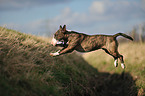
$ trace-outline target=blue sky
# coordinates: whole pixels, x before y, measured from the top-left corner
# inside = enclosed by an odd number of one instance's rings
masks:
[[[0,0],[0,26],[4,26],[5,24],[7,28],[9,28],[14,29],[22,32],[31,34],[47,36],[47,35],[51,35],[58,29],[60,24],[62,25],[66,24],[67,25],[67,29],[72,30],[74,30],[88,34],[113,34],[121,31],[122,32],[126,32],[131,31],[133,27],[139,24],[145,23],[145,0]]]

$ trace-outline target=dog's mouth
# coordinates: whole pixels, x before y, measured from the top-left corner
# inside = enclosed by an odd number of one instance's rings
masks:
[[[54,47],[57,43],[59,41],[57,40],[53,37],[52,41],[51,42],[51,43]]]
[[[51,42],[52,45],[55,46],[60,44],[64,44],[64,42],[63,41],[59,41],[54,38],[53,38]]]

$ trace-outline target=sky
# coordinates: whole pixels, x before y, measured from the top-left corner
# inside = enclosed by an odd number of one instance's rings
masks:
[[[46,36],[50,36],[58,30],[60,25],[66,25],[68,30],[71,30],[83,33],[90,34],[114,34],[118,32],[126,32],[124,33],[131,31],[134,26],[145,23],[145,0],[0,0],[0,26],[4,26],[8,28],[17,30],[21,32],[26,33],[37,35]]]

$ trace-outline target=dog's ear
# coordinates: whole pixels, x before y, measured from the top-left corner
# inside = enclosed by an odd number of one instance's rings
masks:
[[[62,29],[61,27],[61,32],[64,33],[66,32],[66,25],[64,25]]]
[[[63,26],[63,30],[65,33],[66,29],[66,25]]]
[[[63,33],[67,32],[66,31],[66,25],[63,26],[63,29],[61,25],[60,24],[60,29],[59,30]]]
[[[60,29],[62,29],[62,26],[60,24]]]

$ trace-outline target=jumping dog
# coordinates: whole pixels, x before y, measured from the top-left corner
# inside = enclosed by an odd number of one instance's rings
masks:
[[[114,35],[89,35],[81,33],[76,32],[74,31],[70,31],[66,30],[66,26],[65,24],[62,28],[61,24],[60,27],[58,31],[57,30],[53,37],[51,44],[54,46],[59,46],[57,45],[63,46],[63,49],[58,51],[55,53],[50,53],[51,56],[56,56],[64,54],[69,53],[75,50],[81,52],[88,52],[100,49],[104,50],[106,53],[112,56],[113,56],[114,60],[114,64],[116,68],[118,65],[118,58],[119,58],[121,62],[121,66],[124,70],[125,66],[124,62],[123,57],[120,53],[119,55],[118,48],[118,44],[117,39],[116,41],[117,36],[122,36],[128,39],[133,40],[133,38],[123,33],[118,33]],[[63,41],[63,43],[60,43],[60,41]]]

